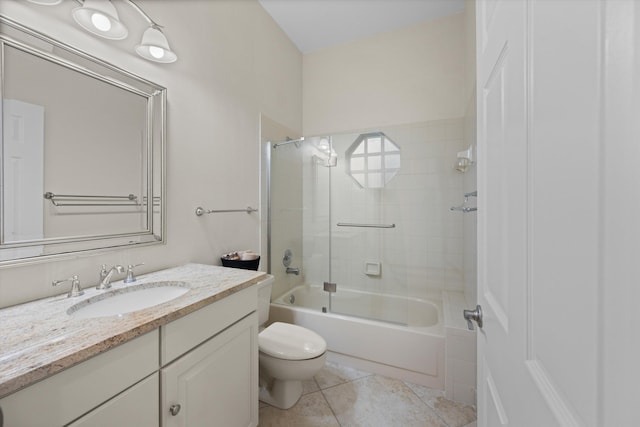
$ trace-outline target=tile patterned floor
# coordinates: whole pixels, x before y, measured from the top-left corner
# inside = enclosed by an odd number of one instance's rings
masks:
[[[303,394],[298,403],[288,410],[281,410],[260,402],[259,427],[428,427],[468,427],[475,426],[476,413],[475,408],[445,399],[441,391],[365,372],[327,361],[326,367],[312,379],[305,382]]]

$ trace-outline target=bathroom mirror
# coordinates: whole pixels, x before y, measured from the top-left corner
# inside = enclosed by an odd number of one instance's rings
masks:
[[[0,18],[0,40],[2,119],[2,146],[0,166],[0,266],[35,261],[66,254],[164,242],[164,150],[166,89],[5,18]]]

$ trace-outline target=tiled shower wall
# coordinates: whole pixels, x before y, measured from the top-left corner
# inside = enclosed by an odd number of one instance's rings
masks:
[[[463,213],[450,211],[450,207],[463,202],[463,174],[454,169],[457,152],[464,150],[464,119],[460,118],[365,130],[362,133],[381,131],[401,149],[401,165],[399,173],[388,182],[384,188],[361,188],[346,172],[345,152],[362,132],[332,135],[332,145],[338,157],[337,167],[327,168],[316,158],[303,161],[303,268],[306,283],[320,284],[330,279],[341,287],[392,294],[425,297],[437,290],[464,291],[463,264]],[[376,224],[396,224],[395,228],[382,229],[372,228],[338,227],[337,222]],[[365,263],[380,264],[380,275],[365,274]]]

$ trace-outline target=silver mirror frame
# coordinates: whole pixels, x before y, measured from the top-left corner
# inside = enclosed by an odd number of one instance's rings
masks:
[[[5,250],[15,250],[37,246],[47,247],[45,253],[41,255],[20,257],[9,259],[0,258],[0,268],[49,261],[55,258],[76,256],[80,253],[91,253],[165,243],[166,227],[166,88],[142,78],[136,75],[18,23],[0,15],[0,102],[4,97],[4,45],[16,48],[105,82],[147,98],[147,180],[146,192],[143,196],[146,201],[146,212],[147,226],[144,230],[127,233],[84,235],[5,243],[3,225],[4,220],[0,220],[0,254]],[[61,49],[65,56],[70,56],[78,61],[74,61],[43,51],[24,42],[28,39],[41,41]],[[3,174],[0,172],[0,216],[4,212],[3,181]],[[24,40],[20,40],[15,34],[24,34]],[[154,206],[159,207],[159,216],[155,211]],[[161,123],[154,123],[154,118],[159,119]],[[4,138],[0,132],[0,141]],[[155,203],[159,196],[159,204]]]

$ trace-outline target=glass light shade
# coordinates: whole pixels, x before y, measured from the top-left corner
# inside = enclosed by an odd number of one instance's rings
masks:
[[[144,33],[140,44],[136,46],[136,52],[145,59],[156,62],[167,63],[171,63],[177,61],[177,56],[170,48],[167,40],[163,33],[157,28],[153,27],[149,27]]]
[[[93,34],[109,39],[118,40],[126,38],[128,34],[128,30],[119,19],[117,11],[110,0],[84,0],[83,6],[74,9],[72,13],[74,20],[82,27]]]
[[[63,1],[61,0],[26,0],[29,2],[34,4],[51,6],[60,4]]]

